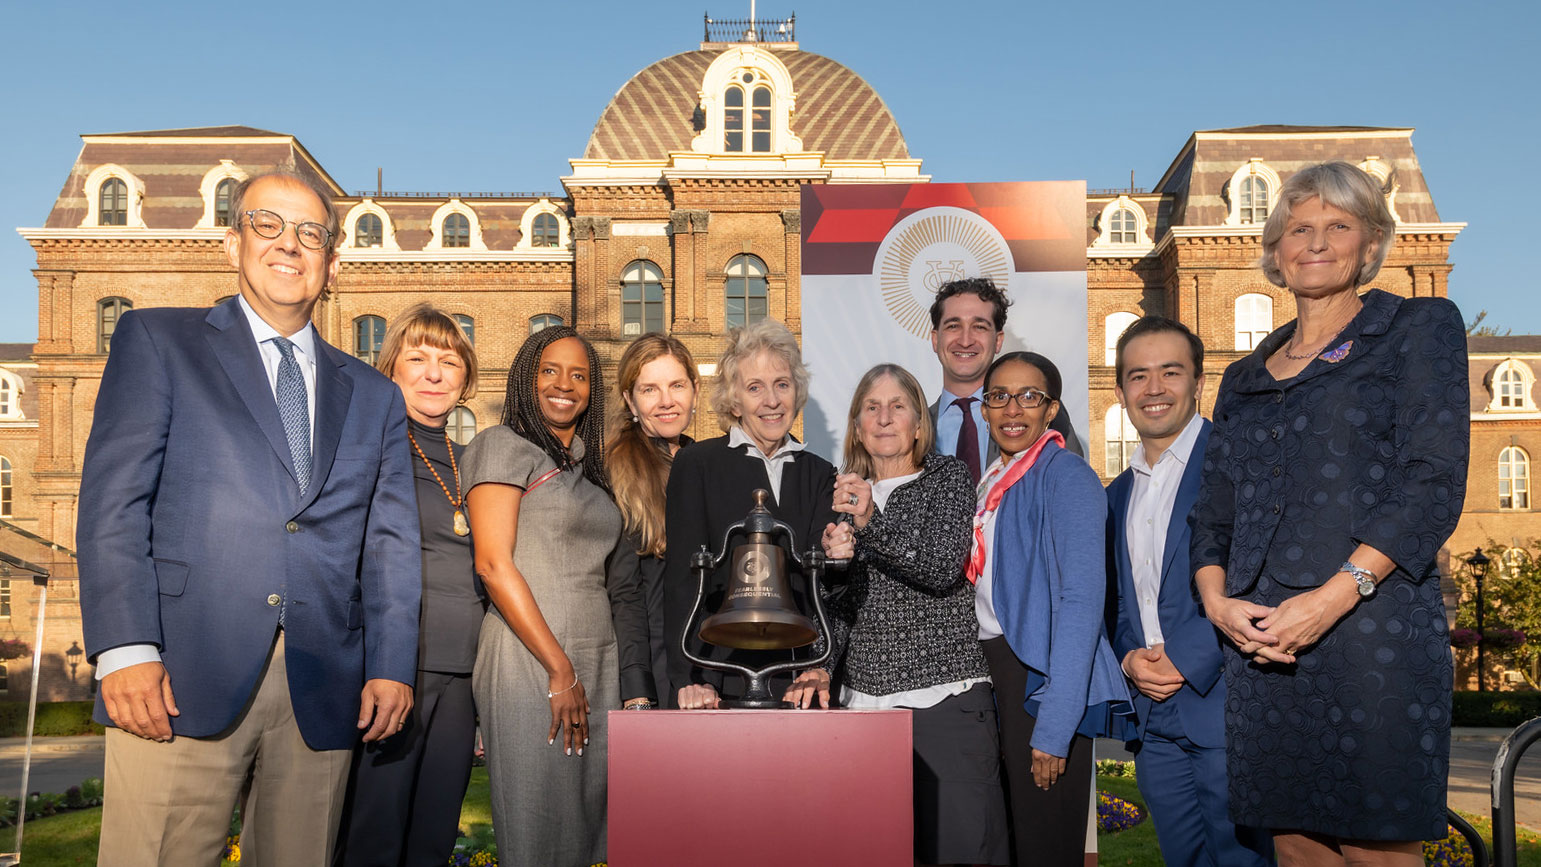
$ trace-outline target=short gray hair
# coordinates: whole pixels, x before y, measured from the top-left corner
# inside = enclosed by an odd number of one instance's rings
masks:
[[[330,239],[326,251],[329,256],[335,255],[341,236],[340,218],[331,193],[321,182],[311,176],[286,167],[280,167],[251,176],[239,182],[231,192],[230,227],[239,233],[245,206],[245,198],[251,187],[259,181],[272,178],[284,178],[307,189],[321,202],[326,216],[324,224],[330,233]]]
[[[719,426],[726,432],[732,429],[736,419],[733,411],[738,395],[738,376],[740,364],[762,352],[767,352],[787,363],[795,387],[794,416],[801,413],[807,401],[810,374],[803,362],[800,349],[795,338],[783,323],[770,319],[764,319],[752,324],[732,329],[726,336],[726,345],[718,363],[717,380],[712,395],[712,407],[718,417]]]
[[[1372,259],[1361,267],[1355,279],[1355,287],[1369,283],[1379,271],[1395,240],[1395,222],[1386,204],[1384,184],[1370,174],[1346,162],[1332,161],[1307,167],[1290,177],[1282,186],[1277,204],[1265,223],[1262,236],[1263,254],[1259,263],[1267,279],[1276,286],[1287,288],[1275,257],[1276,247],[1283,237],[1293,206],[1317,196],[1324,203],[1339,209],[1358,219],[1373,236],[1371,242],[1376,245]]]

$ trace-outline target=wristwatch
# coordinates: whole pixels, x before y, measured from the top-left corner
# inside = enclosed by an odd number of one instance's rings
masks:
[[[1368,598],[1376,592],[1377,583],[1374,573],[1349,561],[1345,561],[1339,568],[1340,572],[1349,574],[1356,581],[1358,593],[1361,598]]]

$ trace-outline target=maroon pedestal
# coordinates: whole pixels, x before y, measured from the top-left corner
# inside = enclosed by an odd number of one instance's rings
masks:
[[[910,711],[753,711],[610,711],[609,716],[609,863],[614,867],[743,867],[828,864],[913,865],[912,734]]]

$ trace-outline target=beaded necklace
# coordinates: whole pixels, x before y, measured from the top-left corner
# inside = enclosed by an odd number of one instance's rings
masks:
[[[455,495],[451,495],[448,488],[417,442],[412,432],[408,430],[409,440],[417,454],[423,461],[455,509],[453,516],[453,533],[463,537],[469,535],[470,529],[463,510],[463,498],[460,479],[451,441],[446,428],[445,440],[454,479],[456,483]]]

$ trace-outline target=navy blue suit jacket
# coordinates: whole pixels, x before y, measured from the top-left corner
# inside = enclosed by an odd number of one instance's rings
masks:
[[[1190,514],[1199,494],[1204,452],[1212,425],[1204,419],[1180,483],[1166,537],[1157,610],[1167,654],[1187,682],[1168,701],[1176,706],[1187,737],[1201,747],[1223,747],[1225,692],[1222,673],[1223,657],[1218,635],[1194,599],[1189,553],[1191,536]],[[1121,662],[1130,650],[1146,647],[1146,637],[1136,600],[1126,532],[1126,516],[1132,490],[1134,470],[1127,468],[1108,486],[1110,558],[1109,576],[1113,576],[1109,595],[1117,601],[1108,609],[1112,649]],[[1139,734],[1143,739],[1153,700],[1132,688]]]
[[[181,714],[171,719],[174,734],[198,737],[214,735],[230,727],[255,688],[277,631],[280,608],[269,597],[284,599],[287,673],[294,716],[308,746],[323,750],[349,748],[356,742],[361,687],[367,678],[414,683],[421,576],[419,522],[405,430],[405,404],[398,388],[372,368],[317,339],[313,470],[307,495],[299,494],[285,433],[252,331],[236,299],[211,309],[151,309],[126,313],[117,326],[99,392],[84,461],[77,536],[84,634],[88,658],[129,643],[158,646]],[[95,718],[110,725],[99,698]]]

